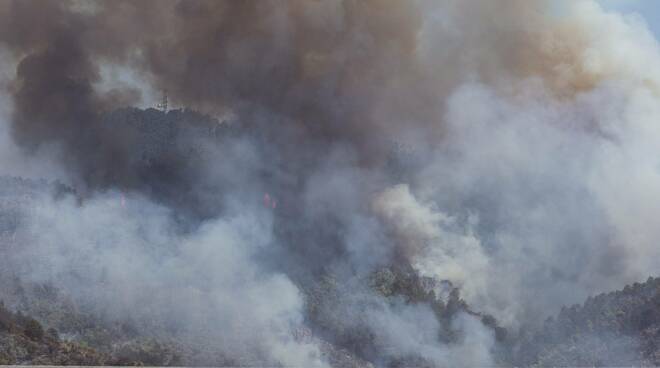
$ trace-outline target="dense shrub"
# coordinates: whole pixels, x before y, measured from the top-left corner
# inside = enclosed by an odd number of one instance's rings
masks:
[[[44,336],[44,330],[39,322],[32,318],[27,318],[24,327],[24,332],[26,336],[33,340],[41,340]]]

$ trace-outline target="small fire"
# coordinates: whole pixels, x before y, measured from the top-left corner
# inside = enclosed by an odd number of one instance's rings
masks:
[[[267,208],[275,209],[277,206],[277,201],[276,199],[271,197],[268,193],[265,193],[264,196],[263,201],[264,199],[264,206]]]

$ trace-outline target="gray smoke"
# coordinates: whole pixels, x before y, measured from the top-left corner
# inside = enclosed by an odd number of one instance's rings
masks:
[[[445,295],[438,283],[450,280],[474,311],[492,315],[512,332],[594,293],[623,286],[658,272],[658,231],[653,222],[660,214],[660,174],[657,148],[660,74],[660,47],[640,19],[605,12],[593,1],[358,1],[45,1],[0,1],[0,71],[3,153],[0,172],[62,179],[76,187],[80,198],[39,198],[13,239],[8,264],[22,280],[54,284],[108,320],[134,320],[147,333],[207,346],[237,364],[324,365],[323,344],[327,340],[381,366],[412,355],[434,365],[494,365],[495,335],[474,314],[460,312],[447,324],[439,323],[429,303],[409,303],[399,296],[385,297],[368,284],[372,273],[384,268],[408,269],[436,281],[435,296]],[[150,112],[116,112],[120,106],[148,104],[160,90],[167,90],[172,102],[218,117],[181,118],[204,133],[177,136],[174,148],[156,152],[148,165],[134,157],[143,150],[141,136],[124,121]],[[453,332],[459,337],[452,343],[441,343],[438,336]],[[295,337],[311,329],[311,338]]]

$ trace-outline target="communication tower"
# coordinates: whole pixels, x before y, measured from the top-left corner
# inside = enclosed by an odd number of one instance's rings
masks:
[[[157,109],[162,110],[160,111],[167,112],[168,110],[168,96],[167,91],[164,91],[163,94],[162,100],[156,105]]]

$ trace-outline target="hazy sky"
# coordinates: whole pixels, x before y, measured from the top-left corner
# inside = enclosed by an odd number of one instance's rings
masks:
[[[605,8],[619,11],[625,13],[638,13],[643,17],[656,36],[656,39],[660,39],[660,0],[600,0],[600,2]]]

